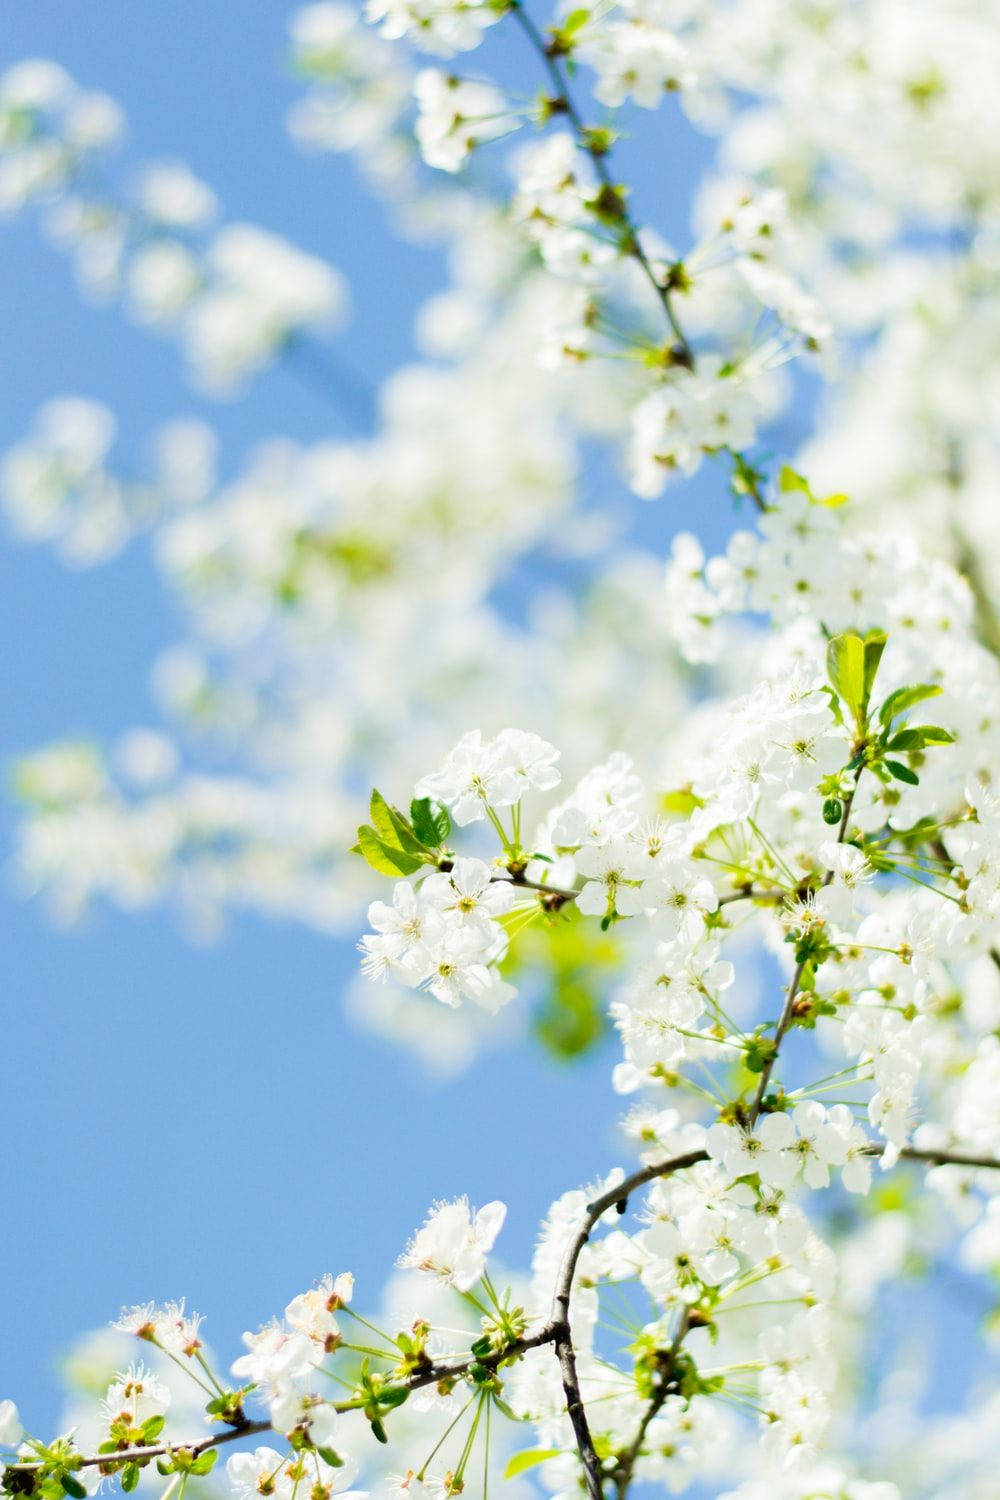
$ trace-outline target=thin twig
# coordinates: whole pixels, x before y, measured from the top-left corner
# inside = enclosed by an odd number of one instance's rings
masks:
[[[764,1099],[778,1056],[781,1044],[792,1023],[796,999],[807,960],[803,960],[797,964],[788,987],[782,1012],[775,1032],[773,1052],[763,1065],[750,1114],[751,1125],[760,1115]],[[842,814],[836,838],[836,844],[842,844],[846,836],[860,771],[844,801]],[[826,871],[821,888],[828,888],[834,877],[833,869]]]

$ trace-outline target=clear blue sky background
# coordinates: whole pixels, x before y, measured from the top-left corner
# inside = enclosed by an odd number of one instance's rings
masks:
[[[606,1058],[562,1070],[532,1052],[496,1056],[445,1086],[420,1077],[410,1059],[355,1033],[342,1019],[341,991],[355,964],[352,949],[298,929],[241,918],[217,949],[188,948],[165,912],[133,918],[102,909],[76,934],[52,932],[41,907],[0,890],[4,983],[2,1113],[4,1240],[0,1286],[0,1396],[15,1396],[29,1425],[46,1430],[59,1410],[55,1356],[73,1334],[114,1317],[121,1302],[186,1295],[221,1352],[324,1271],[354,1268],[369,1303],[431,1198],[467,1191],[481,1201],[498,1195],[512,1206],[501,1248],[512,1263],[526,1261],[536,1224],[554,1195],[620,1160]],[[351,279],[356,315],[341,350],[375,381],[409,356],[412,313],[421,298],[444,283],[438,255],[397,242],[346,160],[300,157],[286,138],[282,119],[298,88],[284,64],[287,4],[184,0],[138,5],[115,0],[5,0],[0,68],[24,56],[53,56],[84,85],[105,88],[123,104],[130,126],[124,161],[179,155],[218,190],[227,217],[252,219],[333,260]],[[186,388],[175,350],[135,329],[115,312],[82,305],[63,257],[46,243],[31,217],[0,228],[0,448],[22,435],[42,400],[74,392],[104,401],[119,415],[121,462],[140,460],[148,434],[164,418],[204,412],[220,432],[227,471],[261,438],[282,433],[306,440],[348,431],[336,410],[285,367],[265,375],[234,405],[205,404]],[[153,656],[182,631],[141,546],[97,571],[67,575],[47,553],[5,539],[0,554],[0,621],[5,669],[0,746],[2,759],[71,731],[112,739],[122,727],[152,719],[146,672]],[[675,118],[666,120],[659,150],[628,169],[650,216],[682,238],[686,195],[708,148]],[[703,534],[719,536],[730,517],[719,484],[699,487]],[[682,514],[670,502],[643,511],[642,529],[663,549]],[[6,857],[16,814],[6,802],[0,815]]]
[[[503,1249],[512,1262],[527,1259],[534,1229],[553,1195],[618,1160],[606,1061],[560,1070],[533,1053],[504,1056],[443,1087],[417,1075],[412,1060],[356,1034],[342,1019],[341,991],[355,964],[352,950],[301,930],[242,918],[216,950],[188,948],[165,912],[133,918],[102,909],[78,933],[53,932],[40,905],[23,903],[5,885],[0,896],[5,971],[2,1112],[4,1234],[0,1395],[14,1395],[31,1427],[48,1428],[59,1407],[55,1357],[71,1335],[114,1317],[121,1302],[183,1295],[210,1318],[210,1337],[221,1352],[325,1270],[355,1269],[370,1300],[432,1197],[463,1192],[512,1204]],[[53,56],[85,86],[105,88],[123,104],[130,126],[123,162],[178,155],[218,190],[227,217],[252,219],[331,259],[350,276],[356,315],[341,350],[375,381],[410,356],[412,314],[421,298],[445,283],[438,254],[399,243],[346,160],[301,157],[284,135],[284,111],[299,89],[284,63],[288,5],[170,0],[153,6],[106,0],[6,0],[0,43],[0,69],[25,56]],[[221,432],[225,468],[235,468],[251,443],[275,433],[310,439],[348,431],[337,411],[286,368],[267,373],[237,404],[204,403],[187,388],[174,348],[135,329],[116,312],[82,305],[65,259],[45,241],[32,216],[0,227],[0,447],[23,435],[38,404],[55,394],[78,393],[106,402],[119,417],[121,464],[140,462],[149,433],[163,419],[203,411]],[[123,726],[152,720],[146,673],[155,653],[182,632],[141,545],[99,570],[68,575],[43,548],[27,549],[5,535],[0,553],[0,614],[5,666],[0,755],[10,756],[70,731],[112,739]],[[1,815],[6,859],[16,814],[5,799]],[[705,150],[685,130],[681,150]],[[656,529],[672,527],[659,508]]]

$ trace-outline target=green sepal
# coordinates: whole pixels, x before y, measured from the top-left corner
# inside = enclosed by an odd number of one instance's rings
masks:
[[[523,1422],[524,1418],[520,1417],[510,1406],[507,1402],[502,1399],[495,1390],[491,1394],[491,1399],[494,1406],[509,1420],[517,1422]]]
[[[774,1039],[761,1036],[749,1040],[745,1048],[744,1063],[748,1071],[755,1074],[760,1074],[767,1063],[771,1062],[777,1055],[778,1049]]]

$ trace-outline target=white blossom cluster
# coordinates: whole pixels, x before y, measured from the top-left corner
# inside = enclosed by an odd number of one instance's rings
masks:
[[[100,302],[120,297],[133,320],[178,339],[196,384],[215,394],[228,394],[269,363],[292,339],[337,325],[346,305],[346,287],[337,270],[254,224],[233,222],[212,228],[218,212],[217,196],[180,161],[144,163],[134,174],[129,192],[115,193],[79,170],[82,162],[114,145],[124,125],[119,107],[105,95],[84,93],[57,64],[40,61],[16,65],[0,78],[0,208],[9,215],[38,202],[48,236],[72,255],[81,287]]]

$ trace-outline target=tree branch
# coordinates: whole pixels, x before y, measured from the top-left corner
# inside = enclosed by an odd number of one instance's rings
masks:
[[[613,209],[622,228],[621,249],[638,264],[657,297],[676,343],[669,353],[670,363],[691,371],[695,370],[695,353],[677,315],[672,296],[672,286],[657,275],[642,244],[639,227],[628,211],[620,187],[614,182],[607,165],[608,147],[593,130],[587,127],[570,91],[567,79],[560,65],[558,45],[548,43],[524,7],[523,0],[509,0],[509,8],[544,67],[554,90],[554,97],[549,102],[553,112],[564,113],[572,126],[577,145],[590,159],[602,188],[602,197]],[[742,483],[736,492],[748,494],[761,513],[768,509],[759,488],[759,474],[743,453],[726,448],[734,464],[734,490],[738,479]]]
[[[583,1221],[567,1248],[557,1281],[550,1320],[534,1333],[512,1341],[490,1354],[434,1364],[397,1383],[409,1391],[466,1375],[473,1364],[495,1370],[508,1360],[535,1348],[553,1345],[560,1364],[568,1414],[573,1425],[592,1500],[603,1500],[604,1472],[594,1447],[580,1392],[570,1321],[570,1308],[574,1278],[579,1257],[601,1218],[613,1207],[623,1214],[633,1193],[645,1185],[710,1159],[706,1150],[698,1149],[641,1168],[587,1205]],[[245,1420],[226,1429],[186,1441],[171,1441],[74,1458],[72,1469],[142,1463],[180,1451],[196,1455],[215,1447],[275,1430],[267,1420]],[[980,1170],[1000,1170],[1000,1158],[949,1148],[938,1149],[903,1147],[900,1158],[930,1165],[952,1165]],[[646,1431],[670,1389],[646,1412],[640,1432],[626,1453],[634,1467]],[[13,1471],[29,1473],[46,1467],[43,1460],[11,1463],[4,1467]],[[675,1356],[689,1329],[685,1312],[671,1346],[670,1354]],[[360,1401],[333,1403],[339,1414],[358,1409]],[[865,1149],[869,1156],[882,1156],[887,1146],[875,1143]]]

